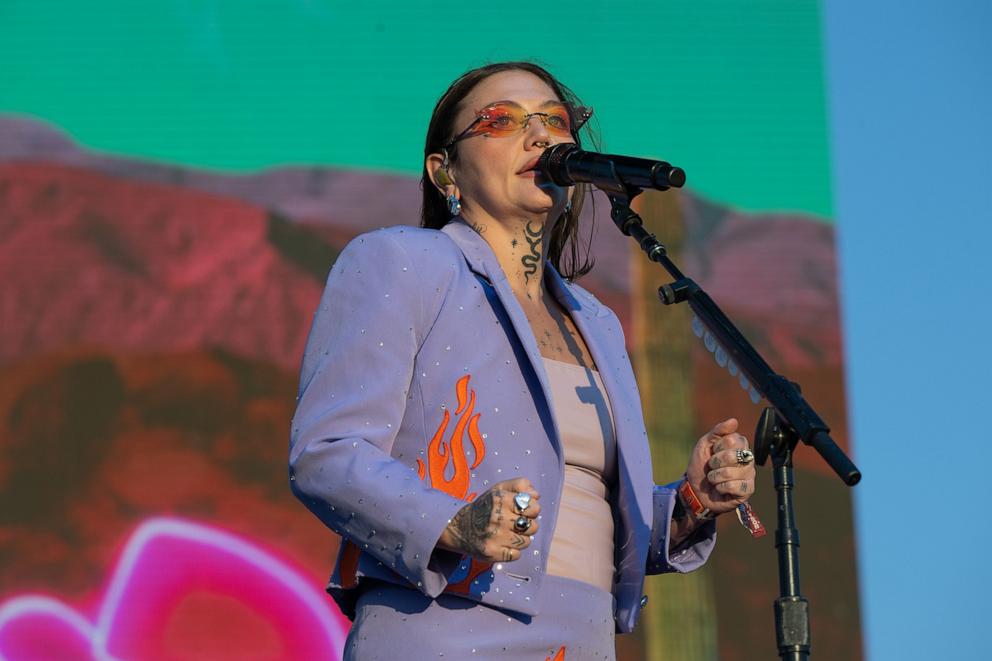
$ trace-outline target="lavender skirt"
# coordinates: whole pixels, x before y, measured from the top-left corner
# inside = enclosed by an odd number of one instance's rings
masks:
[[[367,590],[358,600],[355,621],[347,640],[344,660],[350,661],[454,659],[508,659],[527,661],[613,661],[615,657],[613,601],[612,595],[596,587],[576,580],[546,575],[538,599],[538,614],[532,617],[501,610],[458,597],[444,594],[433,600],[414,590],[382,582]]]

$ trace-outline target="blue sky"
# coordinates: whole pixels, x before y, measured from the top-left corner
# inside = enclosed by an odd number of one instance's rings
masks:
[[[985,509],[992,452],[992,420],[984,418],[991,406],[989,328],[992,324],[988,267],[992,220],[992,2],[958,0],[919,2],[824,0],[824,22],[830,106],[835,214],[839,230],[848,385],[856,459],[866,477],[855,490],[863,613],[869,660],[975,658],[988,646],[984,629],[977,624],[992,576],[986,552],[992,537]]]

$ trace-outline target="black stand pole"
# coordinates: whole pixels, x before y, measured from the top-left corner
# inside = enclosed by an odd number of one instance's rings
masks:
[[[793,661],[806,661],[809,655],[811,634],[808,601],[800,594],[799,559],[799,532],[796,526],[793,499],[794,482],[791,457],[799,439],[788,427],[782,425],[774,409],[766,408],[760,418],[754,440],[755,460],[762,466],[770,455],[773,461],[774,487],[777,493],[778,510],[775,543],[778,554],[780,596],[774,603],[776,638],[780,659]]]
[[[802,397],[798,386],[774,372],[716,304],[694,281],[685,277],[670,259],[664,246],[644,228],[641,218],[630,208],[630,202],[642,189],[624,184],[614,170],[615,184],[598,186],[606,192],[612,203],[611,218],[623,233],[634,238],[650,259],[662,265],[675,280],[659,288],[659,297],[665,305],[687,302],[708,331],[746,376],[753,388],[772,405],[762,415],[755,437],[755,459],[762,466],[770,455],[773,461],[775,489],[778,495],[778,527],[776,531],[776,547],[778,552],[780,595],[774,605],[777,643],[781,660],[806,661],[810,653],[809,604],[800,593],[798,553],[799,539],[793,504],[792,456],[799,440],[813,447],[847,485],[856,485],[861,477],[860,471],[830,437],[827,425]]]

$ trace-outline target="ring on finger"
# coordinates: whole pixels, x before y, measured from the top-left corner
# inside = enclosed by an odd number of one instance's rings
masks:
[[[530,505],[532,497],[528,492],[517,492],[513,499],[516,506],[521,513],[525,512]]]
[[[752,451],[748,449],[736,449],[736,460],[739,465],[747,465],[751,464],[754,460],[754,455]]]
[[[514,521],[513,526],[514,531],[520,533],[526,533],[529,529],[531,524],[531,520],[524,516],[520,516]]]

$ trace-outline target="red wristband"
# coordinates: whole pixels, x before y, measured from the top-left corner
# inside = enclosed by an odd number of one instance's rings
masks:
[[[686,477],[682,482],[678,489],[678,494],[682,501],[684,507],[698,519],[705,521],[711,520],[715,518],[709,509],[705,508],[694,491],[689,483]]]

